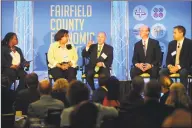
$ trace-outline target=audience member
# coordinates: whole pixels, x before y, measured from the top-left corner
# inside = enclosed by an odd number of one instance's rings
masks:
[[[26,86],[29,88],[19,91],[16,97],[15,105],[15,109],[21,111],[22,111],[22,112],[25,116],[27,113],[27,111],[29,104],[38,100],[39,100],[40,96],[39,91],[37,89],[39,83],[38,79],[38,75],[36,73],[33,73],[26,75],[25,82],[26,80]]]
[[[86,101],[83,102],[76,106],[74,110],[71,112],[70,117],[70,124],[71,128],[96,128],[96,125],[98,113],[99,112],[97,106],[93,103]]]
[[[166,118],[162,125],[162,128],[191,128],[192,126],[192,117],[191,113],[183,109],[178,109],[174,111],[173,114],[172,114],[168,117]]]
[[[94,91],[92,98],[93,102],[99,103],[102,104],[105,96],[107,95],[108,90],[106,86],[106,82],[108,78],[109,77],[107,77],[104,75],[100,75],[98,79],[99,87],[99,88]]]
[[[168,95],[169,97],[169,89],[172,83],[173,83],[172,79],[170,79],[170,78],[166,76],[161,76],[163,77],[160,77],[159,81],[161,85],[161,88],[163,95],[160,99],[160,103],[165,104],[165,100],[166,102]]]
[[[173,83],[170,87],[170,93],[166,101],[166,104],[174,107],[177,109],[178,108],[184,108],[190,110],[192,110],[191,104],[191,100],[190,99],[186,93],[186,90],[183,84],[181,83]]]
[[[41,94],[40,100],[37,101],[30,104],[28,108],[28,116],[30,117],[34,117],[43,118],[47,117],[47,113],[48,109],[64,109],[64,105],[62,101],[52,98],[51,95],[52,88],[48,80],[42,80],[41,82],[40,80],[39,87],[40,96]]]
[[[69,101],[72,106],[68,108],[64,109],[61,115],[61,127],[66,126],[70,126],[69,117],[70,114],[80,102],[84,101],[88,101],[89,99],[89,90],[85,84],[80,81],[72,81],[70,84],[69,89],[67,94]],[[115,108],[111,107],[107,107],[100,105],[102,104],[94,103],[97,107],[99,112],[97,119],[97,127],[99,127],[103,118],[107,116],[112,117],[116,117],[118,116],[118,112]]]
[[[114,76],[112,76],[107,80],[106,84],[107,90],[108,88],[107,97],[106,95],[103,101],[103,105],[106,106],[116,107],[120,107],[119,98],[119,93],[120,83],[118,79]]]
[[[69,87],[69,84],[67,80],[63,78],[60,78],[56,80],[53,86],[51,95],[52,95],[53,98],[60,100],[64,103],[65,107],[65,108],[69,107],[69,103],[66,97],[66,93]]]
[[[141,94],[142,94],[144,87],[144,79],[140,76],[136,76],[132,81],[132,88],[130,92],[128,93],[130,94],[125,95],[125,96],[121,102],[120,107],[121,110],[126,110],[131,108],[135,108],[137,106],[144,104],[144,100]]]

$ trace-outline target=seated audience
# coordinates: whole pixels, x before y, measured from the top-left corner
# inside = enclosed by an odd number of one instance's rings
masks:
[[[1,114],[5,114],[12,113],[14,112],[13,107],[13,103],[15,100],[15,92],[11,90],[10,90],[9,86],[10,88],[9,84],[10,85],[9,77],[6,76],[2,74],[1,77]]]
[[[144,104],[144,100],[141,94],[142,94],[144,87],[144,79],[140,76],[136,76],[132,81],[132,88],[130,92],[128,93],[130,94],[125,95],[125,96],[121,102],[120,107],[121,110],[124,110],[136,107],[137,106]]]
[[[61,115],[61,127],[66,126],[70,126],[70,124],[69,117],[71,113],[80,102],[84,101],[88,101],[89,99],[89,95],[90,95],[88,87],[83,83],[80,81],[72,81],[70,84],[69,89],[67,94],[69,101],[72,106],[68,108],[64,109]],[[118,112],[115,108],[111,107],[107,107],[100,105],[102,104],[94,103],[97,107],[99,112],[97,119],[97,127],[99,127],[103,118],[107,116],[108,117],[116,117],[118,116]]]
[[[108,78],[109,77],[107,77],[104,75],[100,75],[98,79],[99,87],[99,88],[94,91],[93,94],[92,98],[93,102],[99,103],[102,104],[105,96],[107,95],[108,90],[106,86],[106,82]]]
[[[107,96],[104,97],[103,104],[104,106],[119,107],[120,107],[119,98],[119,93],[120,83],[118,79],[114,76],[110,77],[107,81],[106,84],[107,90],[108,88]]]
[[[124,122],[119,123],[122,125],[123,124],[122,128],[127,128],[124,126],[128,126],[131,128],[160,128],[162,123],[167,116],[173,112],[174,108],[160,103],[159,101],[161,92],[161,86],[156,80],[152,80],[146,84],[144,88],[144,104],[140,106],[129,110],[126,114],[127,114],[124,118]]]
[[[40,96],[40,100],[37,101],[30,104],[28,108],[28,116],[31,117],[43,118],[47,117],[47,113],[48,109],[64,109],[64,105],[62,101],[52,98],[51,95],[52,88],[48,80],[42,80],[41,82],[40,80],[39,87]]]
[[[36,73],[33,73],[26,75],[25,82],[26,80],[26,86],[29,88],[19,91],[16,97],[15,105],[15,109],[19,111],[23,111],[22,112],[25,116],[27,113],[27,111],[29,104],[38,100],[39,100],[40,96],[39,91],[37,89],[39,83],[37,74]]]
[[[191,100],[190,99],[186,93],[186,90],[183,84],[181,83],[173,83],[170,88],[170,93],[166,101],[166,104],[174,107],[177,109],[178,108],[182,108],[190,110],[192,110],[191,104]]]
[[[173,83],[172,79],[170,79],[170,78],[166,76],[161,76],[163,77],[160,77],[159,81],[161,85],[161,88],[163,95],[160,99],[160,103],[165,104],[165,102],[167,98],[169,95],[169,89],[172,83]]]
[[[192,126],[192,117],[191,113],[183,109],[178,109],[174,111],[173,114],[172,114],[168,117],[166,118],[162,125],[162,128],[191,128]]]
[[[65,108],[69,107],[69,103],[66,97],[66,93],[69,87],[69,84],[67,80],[63,78],[60,78],[56,80],[53,86],[51,95],[52,95],[53,98],[60,100],[64,103],[65,107]]]
[[[74,110],[71,112],[70,117],[70,124],[71,128],[96,128],[96,125],[98,113],[99,112],[97,106],[93,103],[86,101],[83,102],[76,106]]]

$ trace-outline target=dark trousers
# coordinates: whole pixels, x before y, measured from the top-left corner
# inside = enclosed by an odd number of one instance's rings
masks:
[[[105,75],[106,77],[110,77],[110,69],[109,68],[105,68],[101,67],[99,71],[96,73],[93,68],[89,68],[86,75],[86,80],[93,91],[94,89],[95,91],[94,79],[94,75],[97,74],[100,76],[101,75]]]
[[[188,84],[188,73],[187,69],[183,69],[185,68],[181,69],[176,73],[179,73],[180,75],[180,81],[186,88]],[[162,76],[169,76],[171,74],[168,68],[164,68],[160,70],[159,75]]]
[[[136,67],[132,67],[130,72],[131,78],[132,79],[136,76],[138,76],[142,74],[143,73],[149,73],[150,74],[150,78],[153,79],[157,79],[158,77],[159,67],[153,66],[155,67],[153,67],[145,72],[144,72],[138,68]]]
[[[55,81],[60,78],[64,78],[68,80],[68,82],[73,81],[71,80],[76,80],[77,69],[72,67],[68,68],[67,70],[63,70],[57,67],[53,68],[50,70],[50,72],[53,77],[54,81]]]
[[[9,89],[13,83],[14,83],[17,78],[19,78],[19,84],[17,88],[17,91],[27,88],[25,86],[25,77],[27,73],[22,69],[16,69],[18,70],[10,68],[4,68],[2,73],[6,75],[6,77],[7,75],[10,81]]]

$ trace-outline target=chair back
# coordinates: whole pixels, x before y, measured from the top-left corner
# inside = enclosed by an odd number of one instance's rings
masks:
[[[8,114],[2,114],[1,117],[1,128],[13,128],[14,126],[15,118],[15,114],[14,113],[10,113]]]
[[[48,109],[48,115],[47,120],[48,124],[54,125],[59,127],[60,125],[60,119],[61,121],[60,117],[62,110],[63,109]]]

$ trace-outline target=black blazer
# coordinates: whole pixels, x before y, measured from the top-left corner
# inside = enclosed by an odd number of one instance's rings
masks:
[[[142,40],[141,40],[135,44],[134,48],[134,52],[132,60],[133,65],[135,66],[136,63],[148,63],[158,67],[161,66],[161,52],[159,44],[160,43],[156,40],[149,38],[148,42],[147,53],[146,51],[146,56],[145,56],[143,47]]]
[[[40,99],[40,95],[37,89],[29,88],[19,91],[16,97],[15,106],[16,110],[20,110],[24,113],[22,114],[27,114],[28,107],[30,103],[34,102]]]
[[[2,46],[1,49],[1,66],[2,70],[5,68],[10,68],[10,67],[12,64],[12,56],[10,55],[11,51],[10,48],[9,48],[6,46]],[[20,63],[21,61],[20,67],[23,67],[23,64],[22,66],[23,62],[27,61],[24,59],[24,58],[23,54],[20,48],[19,47],[15,47],[15,49],[20,55],[20,60],[21,58]]]
[[[192,40],[185,38],[183,42],[182,48],[180,54],[180,63],[179,61],[181,68],[184,68],[189,69],[190,67],[190,65],[191,61],[190,63],[192,56]],[[172,56],[172,54],[175,50],[176,52],[177,42],[178,41],[174,40],[170,42],[168,46],[168,51],[166,59],[166,65],[168,66],[169,64],[174,65],[175,65],[176,55],[176,54]]]
[[[90,58],[88,66],[89,68],[93,68],[95,67],[97,62],[103,62],[105,64],[106,68],[110,68],[112,64],[113,58],[113,47],[105,43],[102,50],[100,54],[100,56],[101,57],[97,58],[97,54],[98,44],[95,44],[91,45],[88,51],[87,52],[85,48],[82,53],[83,57],[88,57]],[[107,56],[107,58],[105,59],[101,56],[104,52]]]

